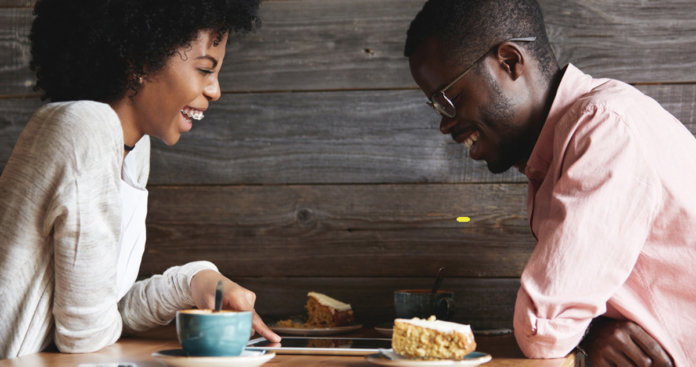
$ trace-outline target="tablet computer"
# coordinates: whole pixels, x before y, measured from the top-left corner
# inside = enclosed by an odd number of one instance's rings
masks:
[[[391,339],[387,338],[366,338],[344,337],[304,337],[284,336],[280,343],[271,343],[266,339],[262,337],[250,340],[247,345],[247,349],[252,350],[263,350],[270,351],[280,354],[323,354],[346,355],[366,355],[376,353],[381,349],[387,349],[391,348]]]

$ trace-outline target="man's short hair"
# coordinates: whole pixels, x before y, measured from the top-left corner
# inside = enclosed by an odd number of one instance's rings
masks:
[[[410,57],[420,45],[433,36],[443,42],[445,54],[436,56],[449,63],[470,63],[501,42],[514,37],[536,37],[536,41],[523,44],[538,59],[542,73],[548,77],[558,67],[547,38],[542,11],[536,0],[428,0],[413,20],[408,30],[404,53],[406,57]]]

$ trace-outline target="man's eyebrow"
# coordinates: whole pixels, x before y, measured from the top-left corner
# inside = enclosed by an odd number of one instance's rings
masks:
[[[195,59],[206,59],[210,60],[213,64],[213,68],[215,68],[217,66],[218,62],[214,57],[207,55],[203,55],[205,56],[200,56]]]

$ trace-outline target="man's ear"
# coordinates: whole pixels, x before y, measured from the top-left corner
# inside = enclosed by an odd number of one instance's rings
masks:
[[[503,42],[497,49],[496,58],[500,65],[511,78],[515,80],[523,74],[525,59],[522,51],[517,44],[510,42]]]

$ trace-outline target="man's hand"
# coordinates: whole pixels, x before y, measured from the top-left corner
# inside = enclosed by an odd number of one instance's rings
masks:
[[[262,320],[254,309],[256,295],[252,292],[246,289],[215,271],[211,270],[202,270],[195,274],[191,282],[191,294],[196,306],[200,309],[214,309],[215,291],[218,280],[223,280],[225,284],[222,308],[231,310],[252,312],[252,328],[271,342],[280,342],[281,338],[270,329]]]
[[[592,367],[627,366],[635,366],[639,367],[648,366],[673,366],[673,362],[668,354],[657,341],[640,326],[630,321],[609,319],[611,318],[600,317],[593,322],[589,332],[581,344],[588,354],[588,359]]]

